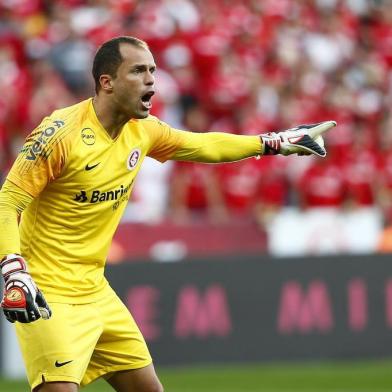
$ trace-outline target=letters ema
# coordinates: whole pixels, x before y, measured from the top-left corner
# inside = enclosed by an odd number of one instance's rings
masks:
[[[183,339],[194,337],[201,339],[212,337],[224,338],[229,336],[232,331],[232,319],[226,291],[221,285],[215,283],[202,290],[193,285],[188,285],[181,287],[178,293],[177,304],[174,319],[174,329],[173,333],[176,338]],[[154,341],[161,338],[161,330],[162,326],[159,322],[159,302],[161,298],[159,289],[153,286],[147,285],[140,285],[132,288],[128,291],[126,303],[129,309],[132,309],[133,314],[145,337],[149,341]]]

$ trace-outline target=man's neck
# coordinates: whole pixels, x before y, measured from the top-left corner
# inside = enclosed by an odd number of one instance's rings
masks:
[[[124,125],[130,120],[115,109],[109,100],[106,100],[102,97],[95,95],[92,101],[94,110],[99,121],[108,134],[114,140],[119,134]]]

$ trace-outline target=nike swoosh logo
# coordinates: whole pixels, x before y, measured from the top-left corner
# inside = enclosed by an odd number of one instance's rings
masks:
[[[58,362],[56,359],[55,366],[57,367],[61,367],[72,362],[73,362],[73,360],[62,362]]]
[[[100,163],[100,162],[94,165],[90,166],[89,165],[89,164],[86,165],[85,170],[88,171],[93,169],[99,165]]]

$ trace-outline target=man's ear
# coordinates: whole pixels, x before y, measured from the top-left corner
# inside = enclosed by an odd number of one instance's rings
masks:
[[[105,92],[111,93],[113,89],[113,80],[111,76],[107,74],[102,74],[99,79],[102,90],[107,91]]]

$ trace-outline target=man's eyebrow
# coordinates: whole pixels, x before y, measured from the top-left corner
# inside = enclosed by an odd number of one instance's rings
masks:
[[[143,64],[139,63],[141,64],[135,64],[131,65],[131,68],[156,68],[156,65],[154,64]]]

